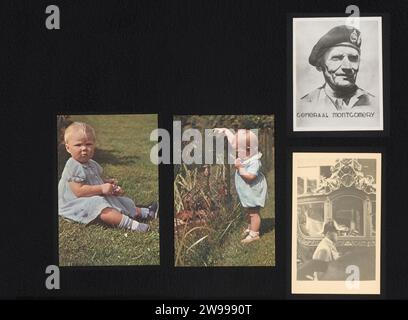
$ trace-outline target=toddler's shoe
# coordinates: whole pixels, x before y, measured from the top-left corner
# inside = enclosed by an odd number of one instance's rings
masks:
[[[159,207],[159,203],[156,201],[155,201],[150,205],[148,206],[149,212],[148,217],[151,219],[156,219],[158,215]]]
[[[244,239],[250,232],[251,231],[247,228],[243,230],[241,235]]]
[[[259,232],[249,232],[249,234],[242,240],[241,241],[242,244],[247,244],[260,239],[259,234]]]

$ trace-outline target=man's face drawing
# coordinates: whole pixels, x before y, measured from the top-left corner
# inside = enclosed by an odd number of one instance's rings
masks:
[[[328,49],[322,57],[322,61],[321,68],[325,78],[326,83],[334,90],[343,91],[354,87],[355,84],[360,62],[360,53],[354,48],[346,46],[337,46]]]

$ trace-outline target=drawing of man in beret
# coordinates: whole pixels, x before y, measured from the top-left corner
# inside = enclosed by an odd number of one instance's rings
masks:
[[[359,70],[361,53],[360,50],[362,40],[360,31],[352,26],[341,25],[333,28],[320,38],[313,48],[309,57],[309,63],[313,66],[320,72],[322,72],[325,82],[322,86],[307,94],[301,98],[298,104],[298,111],[307,112],[329,112],[333,111],[338,112],[350,111],[373,106],[378,106],[375,96],[356,85],[356,81]]]

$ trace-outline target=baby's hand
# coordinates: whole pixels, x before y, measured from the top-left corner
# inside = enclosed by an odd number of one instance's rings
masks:
[[[239,170],[242,166],[243,168],[243,166],[240,159],[238,158],[236,158],[234,164],[235,169]]]
[[[101,185],[102,190],[102,194],[105,195],[112,195],[114,191],[114,187],[113,184],[109,183],[105,183]]]
[[[124,194],[124,190],[119,186],[115,186],[113,191],[113,195],[118,196],[120,196]]]

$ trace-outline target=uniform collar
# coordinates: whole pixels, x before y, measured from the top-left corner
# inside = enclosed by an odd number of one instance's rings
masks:
[[[328,95],[330,98],[335,99],[342,99],[349,98],[355,96],[359,94],[359,91],[362,91],[359,87],[355,86],[355,88],[354,92],[346,97],[341,97],[337,96],[335,91],[326,83],[322,86],[327,96]]]
[[[326,96],[333,104],[336,107],[335,103],[337,99],[341,99],[344,100],[343,98],[337,97],[336,96],[333,89],[328,85],[325,83],[319,88],[323,90],[325,94],[319,96],[319,99],[325,99]],[[366,95],[366,91],[356,86],[356,90],[355,91],[351,96],[347,97],[348,101],[348,105],[350,109],[351,108],[359,101],[359,99]]]

